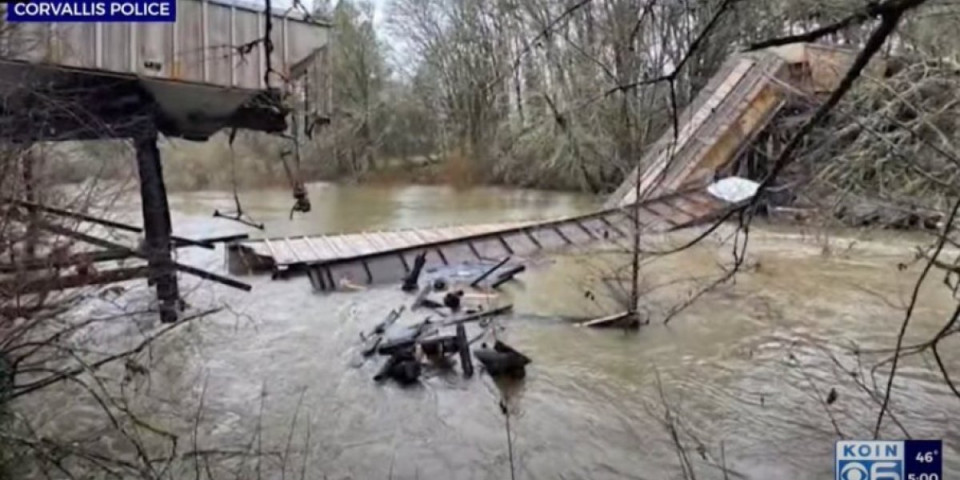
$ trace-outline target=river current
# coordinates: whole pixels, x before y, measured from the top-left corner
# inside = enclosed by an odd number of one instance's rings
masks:
[[[410,298],[392,284],[359,292],[316,294],[305,277],[274,281],[266,276],[241,277],[254,286],[249,294],[182,276],[181,282],[192,311],[220,305],[226,310],[181,327],[138,358],[150,375],[124,382],[121,367],[99,373],[111,389],[122,387],[129,409],[179,437],[179,452],[195,447],[204,454],[180,458],[172,467],[172,478],[194,478],[201,465],[223,473],[216,478],[401,479],[506,479],[546,479],[683,478],[681,464],[691,464],[696,478],[832,479],[834,442],[839,438],[871,438],[879,407],[869,369],[893,346],[920,264],[911,264],[915,246],[929,242],[929,236],[845,231],[828,232],[758,225],[750,232],[749,259],[734,281],[710,291],[664,324],[667,312],[720,272],[732,249],[714,240],[657,260],[644,269],[643,282],[651,291],[643,307],[651,322],[634,333],[573,327],[569,319],[606,315],[614,308],[602,298],[598,277],[626,259],[621,255],[569,251],[541,261],[505,289],[515,311],[503,319],[501,337],[533,359],[524,381],[500,385],[483,373],[466,380],[454,372],[432,372],[414,389],[374,383],[377,361],[358,364],[359,335]],[[460,191],[444,187],[387,187],[311,184],[312,213],[289,220],[290,193],[270,190],[242,193],[243,209],[272,236],[346,232],[552,217],[587,211],[599,204],[595,199],[571,194],[488,188]],[[960,475],[960,400],[947,389],[931,357],[915,356],[901,363],[883,433],[885,438],[913,437],[943,439],[945,479]],[[98,404],[83,400],[75,385],[61,385],[17,406],[39,431],[100,445],[107,451],[133,455],[129,442],[113,434]],[[189,238],[258,231],[210,215],[234,207],[230,192],[172,193],[174,232]],[[907,345],[931,337],[948,318],[955,304],[939,279],[923,290],[907,336]],[[109,322],[75,340],[95,343],[105,351],[140,338],[157,327],[151,315],[140,315],[137,321]],[[133,282],[119,298],[90,300],[77,315],[102,316],[144,308],[153,296],[143,282]],[[178,260],[222,272],[225,252],[185,249]],[[948,368],[960,373],[960,341],[946,340],[940,349]],[[142,428],[136,431],[162,456],[169,443]],[[117,209],[117,215],[138,218],[136,204]],[[880,369],[875,383],[881,392],[887,377]],[[509,411],[509,439],[501,398]],[[832,389],[837,401],[826,403]]]

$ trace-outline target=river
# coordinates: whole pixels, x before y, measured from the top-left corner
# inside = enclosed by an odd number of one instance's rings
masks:
[[[505,340],[534,359],[525,381],[499,386],[484,374],[465,380],[454,373],[429,375],[416,389],[374,384],[375,361],[356,367],[359,334],[381,320],[389,310],[410,300],[394,286],[328,295],[314,294],[305,278],[273,281],[266,277],[245,277],[255,288],[248,294],[186,278],[181,282],[193,309],[225,304],[229,310],[189,323],[141,359],[152,374],[125,386],[131,409],[180,436],[180,450],[191,448],[195,424],[197,446],[217,469],[236,469],[238,478],[303,478],[356,479],[510,478],[511,462],[517,479],[683,478],[671,430],[677,431],[698,478],[725,478],[718,466],[727,465],[730,478],[833,479],[833,443],[839,436],[870,439],[878,405],[835,361],[856,370],[858,357],[842,350],[855,344],[863,351],[893,347],[905,303],[922,265],[896,266],[912,259],[914,246],[930,237],[838,231],[829,235],[758,225],[750,233],[749,266],[733,284],[712,291],[664,325],[665,299],[687,296],[690,286],[665,287],[646,304],[653,321],[635,333],[575,328],[565,319],[610,313],[586,298],[601,254],[561,254],[525,274],[521,283],[507,287],[517,309],[503,320]],[[312,213],[287,220],[292,201],[287,190],[243,192],[243,208],[272,235],[309,234],[546,217],[584,212],[597,205],[595,199],[571,194],[487,188],[459,191],[443,187],[384,187],[311,184]],[[960,474],[960,400],[949,393],[930,357],[913,357],[902,362],[892,401],[895,418],[915,438],[943,439],[945,479]],[[25,408],[38,430],[93,443],[132,455],[129,445],[111,433],[97,404],[78,400],[76,387],[53,388]],[[199,237],[249,230],[239,224],[210,217],[213,209],[232,210],[232,196],[222,191],[171,194],[175,234]],[[707,244],[661,259],[644,272],[646,282],[718,274],[717,262],[730,254]],[[955,305],[937,277],[922,294],[907,336],[908,344],[932,336],[948,317]],[[98,315],[142,307],[152,296],[141,281],[116,300],[89,303],[80,315]],[[141,328],[158,328],[141,319],[87,334],[103,347],[139,338]],[[179,259],[195,265],[223,270],[223,251],[184,250]],[[960,373],[960,343],[949,339],[941,349],[948,368]],[[200,467],[191,457],[176,465],[171,478],[192,478]],[[262,452],[288,452],[283,462],[270,455],[244,461],[235,452],[257,448]],[[512,455],[499,402],[504,394],[509,411]],[[886,438],[904,437],[888,416],[883,431]],[[883,355],[862,353],[858,356],[866,369]],[[119,384],[120,370],[106,370],[106,381]],[[839,394],[832,405],[823,402],[832,387]]]

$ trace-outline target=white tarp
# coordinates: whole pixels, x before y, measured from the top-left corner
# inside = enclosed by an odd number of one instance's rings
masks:
[[[707,191],[714,196],[731,203],[737,203],[748,199],[754,196],[757,192],[759,184],[751,180],[738,177],[728,177],[717,181],[707,187]]]

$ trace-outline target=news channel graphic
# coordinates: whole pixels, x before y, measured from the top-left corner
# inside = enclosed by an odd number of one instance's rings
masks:
[[[90,22],[158,22],[167,23],[176,21],[176,10],[177,0],[33,0],[29,1],[6,1],[6,20],[11,23]]]
[[[868,441],[845,440],[836,442],[835,455],[835,480],[942,480],[942,440]]]

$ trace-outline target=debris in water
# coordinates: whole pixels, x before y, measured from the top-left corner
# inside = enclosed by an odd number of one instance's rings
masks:
[[[374,381],[383,381],[389,378],[393,379],[399,383],[406,385],[412,384],[418,380],[422,370],[419,361],[412,355],[396,355],[389,357],[380,370],[374,377]]]
[[[418,287],[419,279],[426,260],[426,250],[417,255],[415,259],[413,268],[407,277],[404,278],[401,290],[409,292],[415,291]]]
[[[457,325],[456,330],[458,347],[461,363],[462,370],[465,377],[471,377],[473,374],[473,368],[472,359],[470,355],[469,343],[466,337],[466,330],[463,323]]]
[[[495,281],[491,284],[491,288],[497,289],[501,285],[513,279],[517,274],[521,273],[526,270],[526,265],[518,265],[498,275]]]
[[[461,300],[464,294],[462,290],[457,291],[448,293],[443,300],[443,305],[450,309],[453,312],[458,312],[461,306]]]
[[[399,308],[390,312],[385,320],[373,328],[369,334],[365,335],[361,333],[361,339],[367,343],[362,352],[364,357],[369,357],[376,351],[383,339],[385,331],[399,319],[406,307],[402,306]]]
[[[406,307],[391,310],[385,319],[360,336],[365,343],[361,353],[366,357],[376,354],[388,357],[374,377],[377,382],[392,379],[402,384],[415,383],[422,375],[424,367],[449,366],[453,355],[458,355],[463,376],[469,378],[474,374],[473,356],[469,345],[488,335],[494,323],[485,320],[512,310],[512,305],[508,304],[486,309],[479,305],[464,304],[465,292],[459,289],[447,292],[440,303],[427,297],[438,288],[435,281],[424,286],[414,300],[410,310],[420,307],[434,308],[436,313],[444,317],[436,321],[428,317],[417,323],[404,325],[396,324]],[[493,354],[513,362],[506,370],[516,375],[518,362],[522,368],[530,360],[502,344]],[[480,327],[480,333],[468,340],[467,325],[475,322]],[[498,375],[503,368],[493,366],[486,369]],[[466,305],[470,305],[465,313],[457,315]],[[490,294],[483,294],[479,298],[489,300]],[[444,333],[452,327],[454,332]],[[442,287],[450,288],[445,282]],[[478,359],[484,356],[480,352]]]
[[[350,278],[346,277],[341,277],[339,280],[339,284],[341,288],[345,290],[358,291],[362,291],[368,288],[364,286],[353,282]]]
[[[507,256],[495,265],[484,272],[476,278],[470,283],[470,286],[475,288],[485,279],[491,274],[509,261],[511,257]]]
[[[428,294],[432,291],[432,285],[427,285],[421,289],[411,306],[411,311],[418,309],[422,305]]]
[[[592,327],[596,328],[607,327],[628,327],[632,328],[640,325],[636,313],[626,311],[575,324],[578,327]]]
[[[525,366],[532,362],[529,358],[501,341],[496,340],[492,349],[483,344],[480,349],[474,351],[474,355],[481,363],[489,374],[494,377],[503,375],[521,378],[525,375]]]

